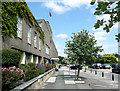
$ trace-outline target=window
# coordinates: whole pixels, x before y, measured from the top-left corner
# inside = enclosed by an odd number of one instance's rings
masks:
[[[36,57],[38,57],[34,55],[33,58],[33,62],[36,63]]]
[[[49,54],[49,48],[46,44],[46,53]]]
[[[31,28],[28,24],[28,43],[31,43]]]
[[[41,50],[41,39],[39,37],[39,50]]]
[[[22,38],[22,21],[20,17],[18,15],[17,17],[18,21],[17,26],[17,36],[20,38]]]
[[[42,22],[38,22],[39,26],[42,27]]]
[[[37,47],[37,34],[35,32],[34,39],[34,47]]]
[[[27,52],[26,55],[25,63],[28,64],[30,59],[30,56]]]

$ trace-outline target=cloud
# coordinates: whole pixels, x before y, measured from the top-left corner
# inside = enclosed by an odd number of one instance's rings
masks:
[[[48,0],[47,2],[43,2],[43,5],[48,8],[53,9],[51,10],[59,14],[62,14],[72,9],[72,8],[76,8],[82,6],[82,5],[86,5],[88,9],[91,5],[90,4],[91,0]]]
[[[91,29],[94,31],[103,30],[103,28],[101,27],[97,29],[93,28]]]
[[[43,6],[47,6],[46,7],[51,9],[55,12],[59,14],[61,14],[65,12],[70,10],[70,8],[66,6],[58,5],[57,2],[47,2],[43,4],[45,5]]]
[[[106,33],[105,31],[98,31],[100,32],[96,32],[94,33],[95,39],[99,41],[106,40],[106,37],[104,37],[110,33]]]
[[[90,7],[90,4],[91,0],[63,0],[62,3],[66,6],[72,7],[73,8],[80,7],[82,5],[88,5],[86,6]]]
[[[105,49],[109,49],[115,47],[119,46],[118,45],[118,43],[112,43],[114,44],[109,43],[111,44],[104,44],[103,47]]]
[[[67,35],[65,34],[58,34],[60,35],[56,35],[56,37],[65,38],[67,38]]]

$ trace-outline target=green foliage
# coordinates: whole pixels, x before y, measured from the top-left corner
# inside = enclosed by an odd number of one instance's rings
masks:
[[[55,68],[57,66],[54,64],[52,64],[52,68]]]
[[[47,71],[51,69],[52,69],[52,65],[50,64],[44,64],[45,68],[45,71]]]
[[[58,63],[62,64],[63,59],[65,58],[61,56],[58,56],[59,60]]]
[[[94,36],[89,34],[90,33],[86,30],[84,31],[83,29],[83,31],[76,33],[78,34],[73,33],[73,36],[70,38],[72,39],[66,42],[66,46],[64,47],[66,47],[65,52],[68,56],[69,60],[75,61],[75,62],[80,64],[84,62],[85,63],[86,63],[92,60],[92,58],[97,56],[99,51],[102,52],[103,49],[100,48],[103,46],[95,46],[97,43],[97,41],[96,41]]]
[[[97,2],[96,12],[95,10],[94,15],[103,15],[107,14],[110,15],[109,19],[107,21],[103,19],[101,20],[97,20],[97,23],[94,25],[95,29],[99,28],[100,26],[104,26],[103,29],[104,30],[107,32],[110,32],[110,30],[113,26],[115,24],[118,22],[120,22],[120,1],[116,0],[108,0],[107,2],[102,0],[101,2],[101,0]],[[117,36],[116,34],[116,39],[119,43],[120,36],[119,33]],[[91,5],[93,5],[96,1],[97,0],[92,0]]]
[[[6,36],[5,35],[9,36],[14,35],[15,38],[17,38],[17,25],[18,21],[17,18],[17,14],[20,18],[24,18],[27,24],[29,24],[29,23],[35,27],[37,27],[35,28],[39,31],[41,39],[42,39],[42,40],[44,44],[44,34],[42,30],[40,28],[36,20],[29,9],[26,2],[2,2],[2,36]]]
[[[104,57],[102,58],[106,58],[104,59],[110,63],[116,63],[117,62],[116,57],[112,54],[106,54],[102,56]]]
[[[21,52],[17,51],[18,50],[8,49],[3,49],[2,52],[2,66],[4,67],[17,66],[18,67],[20,60],[21,56]]]
[[[23,75],[21,74],[21,71],[19,71],[19,72],[17,71],[18,70],[18,68],[17,69],[11,70],[7,68],[4,68],[2,69],[2,88],[3,90],[9,90],[15,87],[15,86],[17,86],[19,83],[18,82],[23,79]],[[21,69],[20,70],[21,70]]]

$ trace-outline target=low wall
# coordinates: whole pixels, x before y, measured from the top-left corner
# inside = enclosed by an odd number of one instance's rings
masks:
[[[55,70],[55,69],[56,68],[52,69],[39,76],[32,79],[18,86],[11,90],[9,91],[17,91],[15,90],[19,91],[23,90],[22,91],[24,90],[25,91],[29,89],[40,89],[40,88],[45,81],[46,83],[46,79],[47,80],[54,74]],[[40,84],[38,84],[38,79],[40,82]]]

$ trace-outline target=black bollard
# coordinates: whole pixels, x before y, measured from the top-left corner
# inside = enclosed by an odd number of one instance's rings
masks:
[[[104,77],[104,72],[102,72],[102,77]]]
[[[97,71],[95,71],[95,76],[97,73]]]
[[[92,69],[91,72],[92,74]]]
[[[112,81],[114,81],[114,74],[112,74]]]

